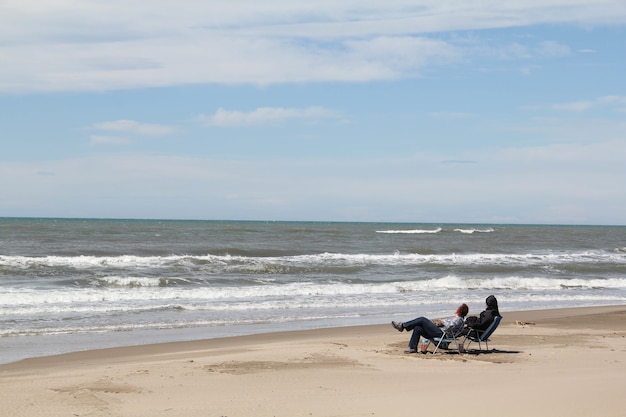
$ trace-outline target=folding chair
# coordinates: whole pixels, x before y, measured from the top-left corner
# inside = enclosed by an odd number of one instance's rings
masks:
[[[440,337],[436,337],[431,340],[436,343],[435,350],[434,348],[433,354],[435,354],[442,344],[448,344],[455,342],[462,334],[465,326],[462,326],[458,329],[453,329],[451,333],[446,332]]]
[[[496,316],[491,324],[484,330],[480,330],[474,329],[470,327],[464,339],[463,343],[465,344],[465,341],[469,340],[467,347],[473,342],[477,342],[479,345],[479,350],[482,350],[482,341],[486,344],[487,351],[489,348],[488,343],[489,339],[487,339],[491,336],[498,326],[502,318],[501,316]]]

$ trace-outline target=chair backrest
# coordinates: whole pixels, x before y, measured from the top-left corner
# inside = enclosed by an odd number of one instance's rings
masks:
[[[487,340],[491,334],[495,331],[499,324],[502,318],[501,316],[496,316],[493,321],[487,329],[485,329],[484,333],[483,331],[479,338],[482,342],[483,341]]]
[[[459,326],[459,327],[449,329],[443,332],[443,336],[442,337],[446,339],[455,339],[460,336],[463,331],[465,330],[464,326],[465,322],[465,316],[462,321]]]

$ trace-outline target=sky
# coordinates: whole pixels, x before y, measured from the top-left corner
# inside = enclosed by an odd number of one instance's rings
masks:
[[[517,0],[503,1],[389,0],[385,1],[211,0],[0,0],[0,217],[43,217],[460,223],[573,224],[626,225],[626,3],[622,0]]]

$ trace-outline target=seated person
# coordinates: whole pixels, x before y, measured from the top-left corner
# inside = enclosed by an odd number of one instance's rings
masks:
[[[446,336],[453,337],[457,332],[463,328],[464,323],[464,319],[469,310],[467,304],[463,304],[457,308],[454,317],[449,318],[442,320],[431,320],[424,317],[419,317],[406,322],[398,322],[392,321],[391,323],[394,328],[401,332],[405,330],[413,332],[408,345],[409,349],[404,353],[416,353],[420,336],[429,340],[434,338]],[[422,344],[421,353],[425,353],[429,344]]]
[[[483,331],[487,329],[492,323],[496,316],[501,316],[499,312],[497,300],[495,296],[491,295],[486,298],[486,308],[478,317],[474,316],[467,317],[465,321],[465,327],[474,329],[479,331]],[[466,334],[468,332],[468,328],[462,333]]]

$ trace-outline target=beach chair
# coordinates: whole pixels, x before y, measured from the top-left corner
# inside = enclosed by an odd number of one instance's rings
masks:
[[[488,342],[490,337],[498,326],[502,318],[501,316],[496,316],[493,321],[487,329],[481,331],[470,327],[463,341],[463,345],[468,340],[467,348],[473,342],[477,342],[479,345],[479,350],[482,350],[482,343],[484,342],[486,345],[486,349],[489,350]]]
[[[444,333],[442,337],[436,337],[431,340],[436,344],[433,353],[434,355],[443,344],[448,345],[455,342],[460,336],[461,338],[464,328],[462,325],[460,328],[452,333]],[[463,342],[464,344],[464,339]]]

